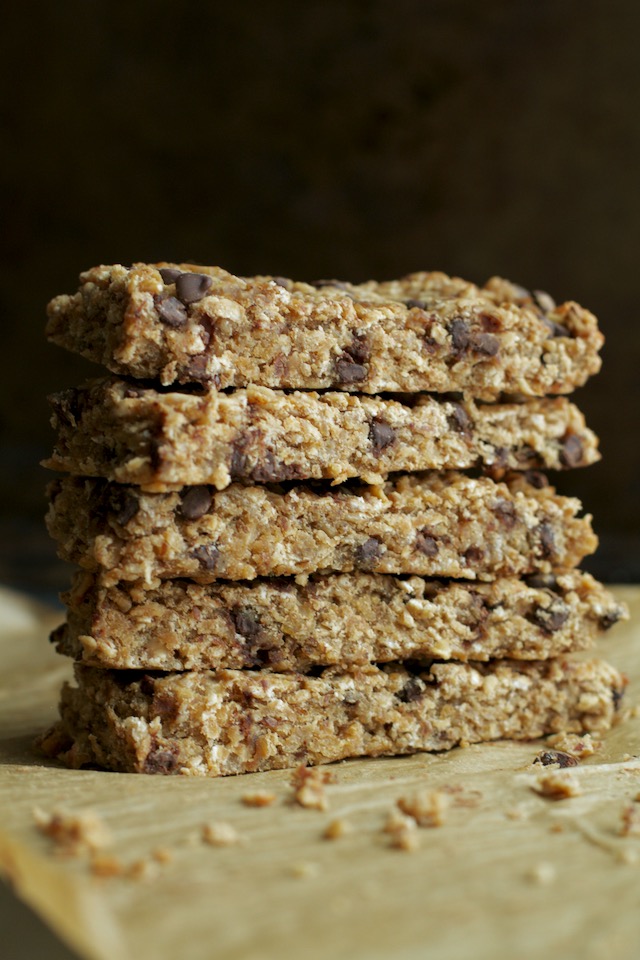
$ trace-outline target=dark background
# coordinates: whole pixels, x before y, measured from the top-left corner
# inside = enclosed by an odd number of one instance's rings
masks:
[[[52,442],[44,395],[98,372],[96,367],[46,344],[42,333],[45,304],[54,294],[76,290],[78,271],[98,263],[167,259],[217,264],[239,274],[272,273],[300,278],[386,279],[420,269],[440,269],[479,282],[496,273],[563,299],[576,299],[597,313],[607,338],[603,372],[576,395],[602,442],[603,464],[561,477],[562,490],[579,495],[594,516],[603,547],[588,566],[606,580],[640,580],[639,324],[640,226],[640,6],[632,0],[502,0],[408,0],[360,2],[182,3],[127,4],[77,0],[58,4],[14,4],[3,15],[2,251],[0,261],[2,373],[0,380],[0,579],[52,596],[67,580],[42,529],[46,473],[36,466]]]

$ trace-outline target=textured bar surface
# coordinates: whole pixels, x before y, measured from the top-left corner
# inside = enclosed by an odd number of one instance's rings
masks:
[[[429,658],[484,661],[490,658],[543,659],[590,647],[599,634],[627,615],[623,606],[588,574],[575,570],[556,575],[534,574],[528,581],[503,579],[488,583],[442,582],[367,573],[342,574],[310,578],[304,586],[286,579],[202,585],[182,580],[167,580],[148,590],[141,584],[122,583],[110,588],[100,587],[93,574],[79,573],[64,600],[69,605],[67,621],[51,635],[60,652],[88,664],[107,668],[173,670],[265,667],[271,670],[304,672],[320,664],[337,666]]]
[[[335,281],[307,284],[280,278],[235,276],[217,267],[136,264],[132,267],[101,265],[81,275],[77,294],[57,297],[49,304],[47,334],[53,342],[106,366],[112,372],[143,378],[157,378],[164,384],[208,381],[218,388],[260,386],[308,389],[330,388],[363,393],[460,391],[469,396],[492,401],[504,393],[537,396],[569,392],[600,369],[599,350],[603,341],[593,314],[571,301],[557,307],[548,295],[536,295],[496,277],[482,287],[439,273],[415,273],[401,280],[357,285]]]
[[[66,477],[50,485],[49,533],[58,541],[61,558],[102,573],[105,586],[124,580],[145,580],[185,577],[205,584],[217,579],[253,579],[258,576],[302,575],[317,572],[364,570],[374,572],[485,580],[575,566],[598,545],[588,517],[578,518],[579,500],[557,496],[551,486],[533,486],[524,475],[515,474],[505,483],[452,472],[404,475],[381,486],[349,485],[317,491],[299,484],[286,491],[237,483],[216,493],[206,486],[184,488],[182,492],[145,493],[136,488],[88,478]]]
[[[212,389],[199,394],[164,392],[119,380],[104,379],[52,396],[53,425],[57,435],[54,453],[45,465],[53,469],[161,490],[177,485],[210,483],[220,490],[237,479],[268,482],[296,479],[330,479],[335,483],[359,476],[367,482],[379,482],[392,472],[411,472],[429,469],[554,469],[591,464],[599,459],[596,436],[586,427],[581,412],[564,398],[532,399],[525,403],[480,405],[422,396],[411,403],[343,393],[289,393],[256,387],[225,394]]]
[[[446,750],[459,744],[507,738],[528,739],[559,731],[604,733],[610,726],[625,683],[615,669],[602,661],[574,662],[554,660],[526,664],[504,661],[488,665],[437,663],[417,674],[399,666],[356,668],[342,673],[329,668],[320,676],[247,671],[191,672],[153,676],[76,666],[76,687],[64,686],[61,702],[61,724],[42,739],[45,752],[61,755],[71,767],[93,764],[117,771],[214,776],[329,762],[349,757],[405,754],[423,750]]]

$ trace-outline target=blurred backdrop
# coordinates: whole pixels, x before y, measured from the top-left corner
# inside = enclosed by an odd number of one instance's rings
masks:
[[[61,4],[12,5],[3,16],[2,244],[0,294],[3,369],[0,379],[0,579],[51,596],[67,582],[42,527],[46,473],[37,466],[52,442],[45,395],[96,373],[97,368],[44,342],[44,305],[54,294],[76,290],[78,271],[95,264],[165,259],[217,264],[239,274],[272,273],[300,278],[387,279],[420,269],[440,269],[481,283],[493,273],[583,304],[597,313],[607,338],[603,372],[575,396],[602,439],[603,464],[561,477],[562,490],[578,494],[594,517],[603,546],[588,566],[606,580],[640,580],[640,450],[638,445],[640,328],[637,321],[640,241],[640,60],[638,56],[639,6],[631,0],[521,0],[363,0],[356,2],[139,3],[69,0]]]

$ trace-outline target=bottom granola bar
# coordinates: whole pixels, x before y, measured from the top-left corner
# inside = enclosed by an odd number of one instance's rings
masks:
[[[247,671],[193,672],[159,675],[111,671],[76,665],[76,686],[64,685],[61,702],[61,723],[41,739],[44,752],[61,756],[70,766],[98,765],[115,771],[216,776],[323,763],[353,757],[405,754],[423,750],[445,750],[464,742],[534,738],[557,731],[604,733],[610,726],[625,683],[614,668],[599,660],[578,662],[558,659],[525,664],[502,660],[489,664],[436,663],[416,673],[400,665],[358,667],[342,673],[330,667],[317,676]]]

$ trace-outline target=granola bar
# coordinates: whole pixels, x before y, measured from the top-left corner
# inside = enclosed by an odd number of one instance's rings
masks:
[[[327,490],[296,484],[289,491],[236,483],[217,493],[207,486],[185,487],[181,492],[151,493],[97,479],[68,477],[53,482],[47,527],[58,543],[61,558],[102,573],[105,586],[126,580],[186,577],[205,584],[217,579],[253,579],[258,576],[298,575],[319,572],[361,570],[483,580],[575,566],[598,545],[588,517],[579,518],[580,502],[556,495],[552,486],[534,486],[525,475],[514,474],[505,483],[452,472],[403,475],[380,486],[345,485]]]
[[[358,476],[370,483],[380,482],[391,472],[480,467],[492,470],[577,467],[598,460],[596,436],[586,428],[581,412],[564,398],[533,399],[526,403],[480,405],[422,396],[411,402],[340,393],[290,393],[257,387],[226,394],[210,389],[198,394],[159,391],[119,380],[104,379],[52,396],[53,425],[57,432],[55,451],[45,465],[54,469],[162,490],[187,484],[213,484],[218,490],[239,479],[268,482],[296,479],[329,479],[336,483]]]
[[[429,658],[484,661],[492,658],[543,659],[590,647],[599,634],[627,615],[624,607],[587,573],[574,570],[556,574],[534,574],[527,581],[511,578],[488,583],[448,582],[365,573],[313,576],[304,586],[291,579],[261,580],[251,584],[222,582],[204,585],[182,580],[165,580],[150,589],[139,583],[125,583],[103,588],[92,573],[77,573],[71,591],[62,597],[68,606],[67,621],[51,635],[59,652],[88,664],[105,668],[161,670],[266,668],[270,670],[306,672],[315,666],[360,664]]]
[[[406,754],[422,750],[446,750],[459,744],[504,738],[528,739],[559,731],[603,733],[610,727],[625,684],[615,669],[602,661],[572,662],[556,659],[526,664],[506,661],[483,664],[437,663],[415,674],[400,665],[356,667],[342,673],[330,667],[319,676],[248,671],[186,672],[154,675],[103,670],[76,665],[76,688],[66,684],[61,695],[61,724],[42,739],[44,751],[59,754],[73,768],[93,764],[116,771],[215,776],[329,762],[349,757]]]
[[[218,388],[260,386],[300,389],[330,388],[364,393],[432,391],[455,392],[490,401],[504,393],[537,396],[570,392],[601,368],[598,353],[603,341],[593,314],[572,301],[557,306],[547,294],[534,294],[496,277],[482,287],[439,273],[415,273],[400,280],[354,284],[331,280],[311,284],[270,277],[238,277],[216,267],[134,264],[96,267],[81,275],[78,293],[56,297],[48,307],[47,335],[53,342],[102,364],[114,373],[161,380],[162,384],[208,382]]]

